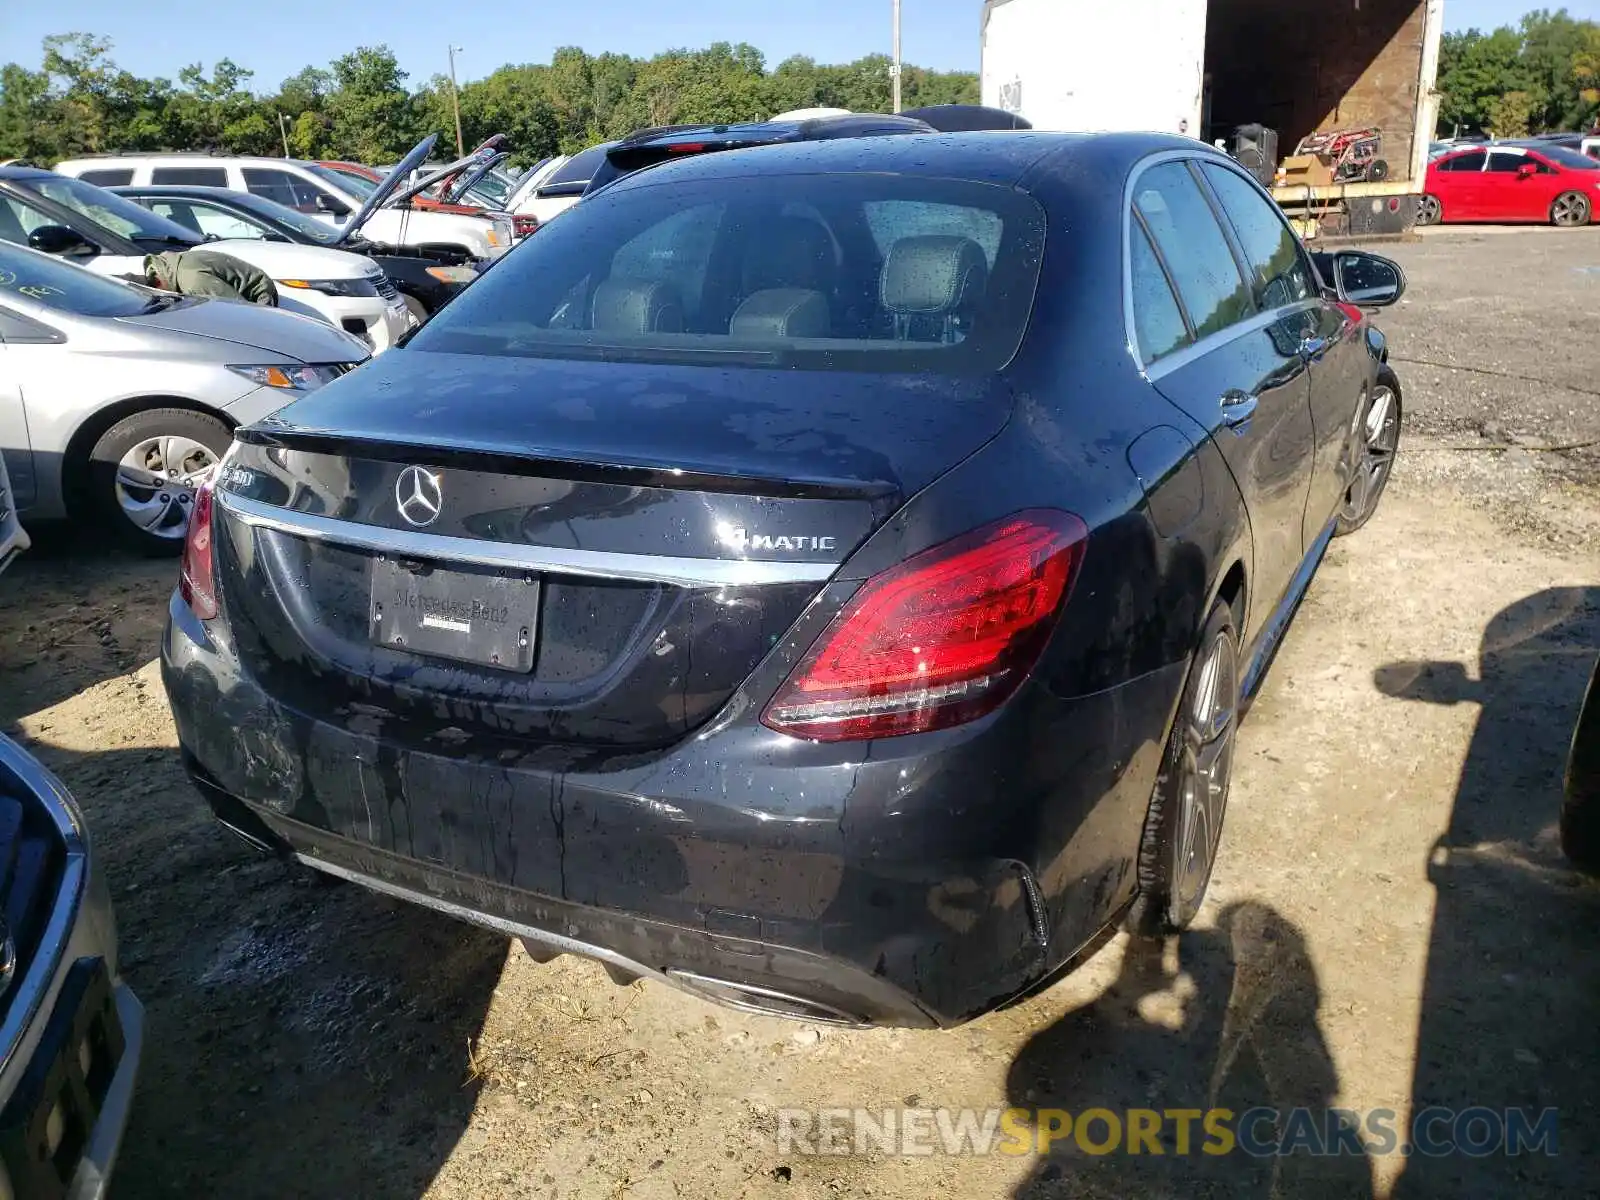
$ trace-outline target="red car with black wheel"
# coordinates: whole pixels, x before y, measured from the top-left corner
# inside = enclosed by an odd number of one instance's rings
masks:
[[[1527,143],[1491,143],[1462,149],[1437,158],[1429,164],[1418,221],[1425,225],[1444,223],[1546,223],[1567,227],[1588,225],[1593,220],[1600,195],[1600,162],[1565,147]]]

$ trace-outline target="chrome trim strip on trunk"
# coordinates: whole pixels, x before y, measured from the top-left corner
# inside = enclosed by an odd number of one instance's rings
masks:
[[[823,583],[833,576],[840,564],[675,557],[515,544],[416,532],[344,521],[287,509],[218,490],[215,499],[228,513],[248,525],[305,538],[409,558],[452,561],[490,567],[604,579],[667,584],[693,589],[792,583]]]

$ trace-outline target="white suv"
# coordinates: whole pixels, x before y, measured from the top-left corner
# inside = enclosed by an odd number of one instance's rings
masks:
[[[346,177],[312,163],[282,159],[174,153],[155,153],[73,159],[56,164],[55,171],[102,187],[165,185],[211,186],[263,196],[316,217],[338,228],[363,206],[366,198]],[[445,250],[491,260],[511,247],[514,229],[509,216],[488,217],[393,207],[374,212],[362,226],[365,238],[397,246]]]

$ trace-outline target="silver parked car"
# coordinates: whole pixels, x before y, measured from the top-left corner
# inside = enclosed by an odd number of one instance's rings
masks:
[[[368,359],[364,343],[324,323],[268,307],[170,294],[107,278],[31,250],[0,241],[0,448],[10,475],[13,508],[30,521],[68,517],[98,521],[129,545],[146,553],[179,553],[196,489],[224,454],[235,426],[256,420]]]

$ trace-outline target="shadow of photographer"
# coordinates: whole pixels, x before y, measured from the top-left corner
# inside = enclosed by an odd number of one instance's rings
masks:
[[[1336,1071],[1316,1018],[1321,989],[1303,937],[1295,926],[1265,903],[1246,901],[1224,907],[1214,929],[1193,929],[1165,942],[1129,940],[1117,980],[1094,1003],[1073,1012],[1026,1042],[1008,1074],[1008,1102],[1017,1107],[1066,1110],[1077,1124],[1089,1109],[1107,1110],[1131,1125],[1131,1109],[1161,1113],[1158,1153],[1147,1143],[1137,1154],[1127,1138],[1108,1153],[1092,1153],[1078,1136],[1061,1138],[1014,1194],[1022,1198],[1154,1195],[1325,1198],[1372,1196],[1371,1166],[1348,1122],[1332,1105],[1339,1090]],[[1316,1146],[1337,1144],[1344,1152],[1326,1156],[1270,1153],[1281,1140],[1287,1146],[1307,1139]],[[1103,1117],[1089,1123],[1103,1142]],[[1216,1109],[1230,1109],[1233,1118],[1218,1119]]]
[[[1594,1194],[1592,1146],[1600,1145],[1600,1115],[1593,1102],[1594,1079],[1600,1078],[1600,956],[1596,952],[1600,890],[1573,871],[1560,855],[1556,828],[1563,770],[1579,707],[1600,643],[1600,587],[1557,587],[1530,595],[1498,613],[1482,634],[1475,679],[1464,662],[1399,662],[1377,669],[1374,683],[1388,696],[1436,705],[1476,704],[1480,709],[1446,829],[1433,846],[1427,869],[1435,894],[1411,1098],[1412,1111],[1525,1108],[1531,1118],[1556,1108],[1557,1154],[1510,1154],[1501,1146],[1481,1155],[1409,1156],[1394,1196],[1451,1198]]]

